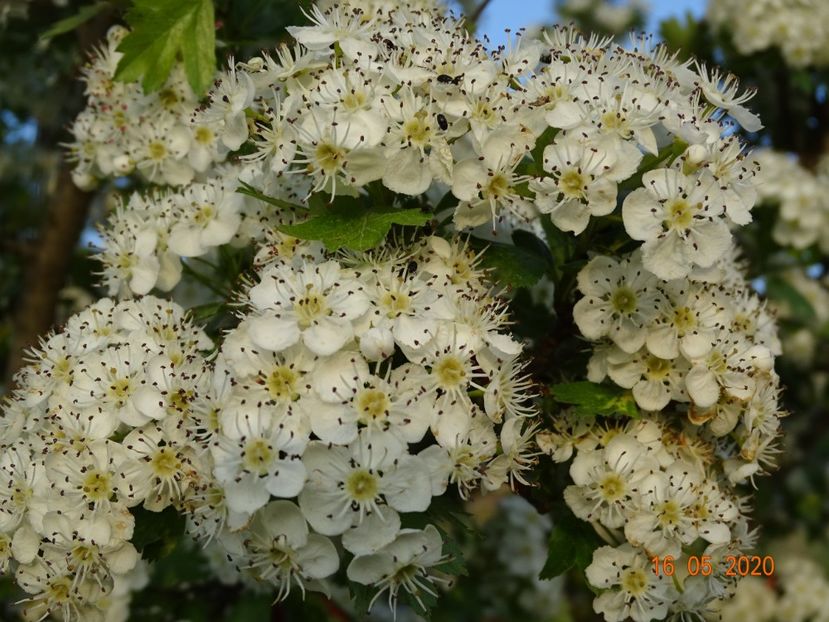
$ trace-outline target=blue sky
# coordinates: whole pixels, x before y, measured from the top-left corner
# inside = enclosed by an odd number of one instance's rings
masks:
[[[529,26],[539,23],[550,23],[554,21],[553,0],[492,0],[484,14],[480,26],[480,32],[488,35],[494,46],[505,43],[504,29],[509,28],[514,31],[521,27]],[[683,16],[689,9],[696,15],[701,12],[706,3],[701,0],[647,0],[649,9],[647,31],[657,33],[658,25],[663,19],[674,16]]]

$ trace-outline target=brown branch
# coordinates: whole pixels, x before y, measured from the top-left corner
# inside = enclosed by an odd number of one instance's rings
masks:
[[[469,17],[468,21],[473,24],[477,24],[478,21],[485,10],[491,2],[491,0],[483,0],[481,3]]]
[[[37,251],[33,256],[26,272],[23,293],[16,315],[8,367],[9,377],[22,365],[24,350],[37,343],[38,337],[48,331],[53,325],[60,291],[65,284],[67,273],[75,247],[85,224],[91,195],[80,190],[73,183],[69,166],[64,162],[60,169],[56,188],[49,201],[47,218],[37,242]]]
[[[92,195],[77,188],[71,179],[71,166],[64,161],[60,166],[55,190],[48,198],[46,218],[38,237],[33,243],[34,253],[26,259],[27,265],[21,298],[17,304],[6,372],[7,379],[11,379],[13,375],[23,364],[25,350],[37,343],[38,338],[50,330],[54,324],[60,290],[65,286],[73,254],[86,222]],[[79,27],[76,34],[82,63],[92,48],[104,35],[114,16],[113,11],[105,11],[100,15]],[[57,96],[70,98],[62,107],[62,117],[67,120],[72,118],[84,107],[84,100],[77,83],[81,67],[77,66],[73,72],[64,76],[54,87],[63,92]],[[57,134],[42,126],[41,136],[53,146],[58,139]]]

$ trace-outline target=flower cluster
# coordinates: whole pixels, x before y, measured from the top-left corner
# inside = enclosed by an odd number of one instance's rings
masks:
[[[169,292],[182,278],[183,260],[214,255],[217,248],[228,244],[240,247],[249,246],[264,239],[267,232],[273,231],[280,225],[292,223],[297,215],[290,210],[278,208],[262,200],[238,192],[240,184],[253,179],[250,167],[226,165],[215,169],[203,182],[192,183],[178,190],[156,190],[148,194],[132,193],[126,201],[116,198],[116,209],[110,216],[106,225],[100,229],[102,248],[95,258],[103,264],[99,280],[111,296],[143,295],[155,288]],[[285,184],[270,189],[263,180],[262,186],[270,190],[270,196],[285,200],[297,200],[303,189]]]
[[[599,383],[607,377],[621,387],[631,390],[638,406],[647,411],[665,411],[671,403],[695,425],[703,425],[716,436],[734,442],[726,463],[731,479],[741,481],[768,466],[774,466],[775,442],[780,433],[779,379],[773,369],[774,357],[781,352],[774,318],[754,293],[732,259],[720,262],[699,280],[678,279],[664,282],[644,270],[639,252],[618,259],[598,255],[578,273],[579,289],[584,296],[574,306],[574,318],[583,336],[598,342],[588,368],[588,379]]]
[[[582,520],[589,521],[610,545],[598,548],[585,572],[589,583],[602,592],[594,601],[594,609],[608,620],[632,619],[641,622],[665,618],[669,612],[706,612],[720,599],[728,594],[734,583],[725,574],[724,556],[752,547],[754,538],[748,527],[744,505],[722,473],[716,441],[709,434],[686,423],[683,429],[660,417],[604,426],[587,425],[581,417],[566,415],[558,420],[554,431],[539,434],[539,445],[561,463],[575,455],[569,470],[573,483],[565,489],[564,497],[571,510]],[[677,568],[684,566],[690,546],[701,542],[715,570],[710,576],[669,576],[653,570],[652,557],[674,557]]]
[[[614,0],[558,0],[556,8],[557,12],[564,21],[573,21],[581,27],[585,27],[589,31],[595,31],[616,36],[627,34],[643,23],[647,7],[647,3],[643,0],[632,0],[624,2],[618,2]]]
[[[345,8],[314,9],[312,25],[289,29],[298,45],[239,64],[220,74],[207,104],[195,117],[231,150],[249,141],[251,153],[242,157],[258,165],[263,178],[284,178],[301,173],[309,177],[311,190],[334,193],[354,192],[374,181],[401,195],[421,195],[435,188],[449,188],[457,201],[455,224],[460,227],[480,226],[509,214],[526,220],[545,212],[560,229],[580,233],[591,218],[614,211],[619,184],[633,175],[645,153],[672,152],[678,140],[689,146],[680,173],[653,172],[622,215],[633,238],[645,242],[647,261],[658,271],[657,253],[668,255],[674,265],[711,264],[729,243],[728,223],[745,224],[753,199],[749,189],[752,170],[743,160],[739,141],[720,137],[722,116],[727,113],[751,131],[760,128],[756,117],[742,107],[748,96],[739,94],[735,79],[698,67],[695,71],[642,40],[633,52],[613,47],[608,42],[585,39],[570,30],[555,30],[544,42],[516,40],[509,48],[490,53],[467,34],[461,23],[432,10],[405,8],[367,14],[346,4]],[[541,154],[530,154],[537,141],[544,133],[557,135]],[[658,223],[648,219],[653,202],[667,210]],[[697,239],[712,237],[704,255],[696,247]],[[253,132],[244,121],[246,112],[256,119]],[[687,197],[684,207],[674,199]]]
[[[431,594],[435,580],[428,570],[444,561],[441,537],[433,525],[417,531],[405,527],[405,513],[422,512],[451,485],[464,496],[479,488],[494,490],[509,482],[524,482],[524,472],[534,464],[531,393],[519,355],[522,347],[507,334],[504,304],[492,296],[484,273],[476,265],[476,256],[461,244],[431,237],[411,248],[388,248],[380,252],[329,259],[307,244],[294,244],[287,253],[282,239],[259,252],[257,280],[245,295],[247,311],[225,339],[216,360],[213,387],[196,437],[211,454],[214,493],[193,507],[192,518],[194,532],[208,538],[216,537],[239,568],[246,569],[258,579],[273,582],[283,596],[296,584],[305,589],[336,571],[340,559],[331,538],[337,537],[352,558],[346,571],[350,580],[374,587],[394,604],[401,589],[419,598],[420,589]]]
[[[823,252],[829,251],[829,200],[826,195],[829,188],[829,160],[825,160],[820,163],[816,172],[812,172],[802,166],[792,157],[780,152],[764,149],[757,152],[754,156],[760,165],[762,173],[757,187],[760,200],[778,205],[777,217],[772,233],[775,241],[780,245],[802,250],[817,243]]]
[[[731,245],[730,225],[747,224],[754,201],[753,164],[745,159],[739,139],[722,136],[726,114],[751,131],[760,128],[759,120],[743,106],[751,94],[741,94],[735,78],[679,61],[643,39],[631,51],[566,30],[555,30],[542,41],[517,39],[508,48],[489,53],[460,23],[434,9],[408,7],[369,13],[348,4],[312,12],[313,25],[289,29],[298,43],[220,71],[206,103],[173,130],[153,131],[166,115],[143,115],[129,106],[98,104],[95,93],[118,93],[139,87],[114,82],[104,70],[89,70],[91,104],[76,122],[76,136],[89,126],[92,136],[107,135],[106,145],[78,140],[71,153],[95,153],[78,164],[77,174],[86,174],[88,160],[110,175],[127,173],[135,166],[154,182],[189,183],[194,169],[208,176],[205,182],[188,185],[183,192],[135,199],[115,215],[105,238],[105,279],[110,291],[143,293],[156,284],[163,290],[175,282],[176,257],[197,256],[235,236],[240,243],[261,239],[261,231],[285,218],[271,205],[246,197],[247,216],[239,233],[239,198],[217,206],[215,187],[232,194],[241,179],[266,195],[300,201],[315,192],[358,195],[374,182],[402,196],[453,195],[455,225],[460,229],[511,219],[534,221],[548,216],[561,230],[581,234],[592,217],[608,216],[623,197],[622,219],[629,236],[642,243],[645,268],[664,279],[684,277],[695,267],[709,268]],[[196,164],[186,164],[201,133],[218,146]],[[111,68],[117,56],[113,42],[94,64]],[[149,142],[140,149],[113,147],[134,134]],[[657,164],[638,181],[634,174],[647,153]],[[209,167],[245,144],[245,155],[233,154],[234,167]],[[109,110],[136,127],[134,132],[117,130]],[[160,143],[180,134],[189,151]],[[182,94],[174,107],[192,108],[192,101]],[[186,179],[175,174],[185,165],[192,169]],[[180,78],[170,92],[187,90]],[[121,171],[113,164],[119,157],[126,163]],[[113,151],[130,151],[130,156],[112,156]],[[158,279],[157,262],[167,266]],[[534,149],[543,137],[544,150]]]
[[[26,593],[25,607],[27,619],[38,620],[53,614],[64,620],[99,620],[112,607],[124,601],[131,585],[140,585],[140,566],[137,577],[131,577],[140,557],[131,542],[135,521],[129,509],[139,506],[153,512],[180,504],[202,466],[198,453],[186,444],[182,426],[206,377],[201,352],[213,345],[203,332],[192,325],[177,305],[148,296],[138,301],[115,303],[106,297],[68,320],[64,331],[50,336],[31,355],[31,362],[14,378],[17,388],[5,406],[0,427],[0,469],[6,484],[0,494],[0,570],[14,571],[18,583]]]
[[[128,32],[125,28],[117,26],[110,29],[105,40],[82,73],[88,98],[87,108],[78,115],[71,128],[74,141],[67,144],[69,160],[74,162],[73,179],[78,186],[87,189],[93,188],[100,179],[127,175],[135,171],[148,181],[156,184],[181,185],[190,183],[197,174],[204,173],[215,163],[223,161],[229,151],[240,147],[230,132],[217,133],[216,125],[195,117],[199,103],[187,81],[183,66],[176,63],[169,79],[160,91],[146,94],[139,83],[115,81],[113,77],[122,54],[116,49]]]
[[[564,582],[563,577],[545,581],[539,578],[547,556],[546,545],[552,526],[551,517],[539,513],[530,503],[520,497],[510,495],[498,500],[496,513],[488,519],[484,527],[485,543],[476,551],[470,552],[472,572],[477,589],[476,600],[484,601],[484,614],[493,619],[507,619],[511,616],[527,620],[551,620],[567,611],[563,595]],[[473,565],[478,561],[480,567]]]
[[[806,543],[805,538],[789,537],[784,540],[772,543],[770,550],[778,552],[774,555],[775,563],[774,582],[751,576],[741,579],[736,588],[733,598],[722,606],[718,613],[722,622],[739,622],[753,617],[761,622],[815,622],[829,619],[829,578],[823,565],[814,559],[804,548],[815,543]]]
[[[829,62],[829,6],[825,2],[806,0],[708,0],[707,18],[715,28],[728,30],[734,45],[741,54],[747,55],[770,48],[779,48],[786,62],[793,67],[820,66]]]

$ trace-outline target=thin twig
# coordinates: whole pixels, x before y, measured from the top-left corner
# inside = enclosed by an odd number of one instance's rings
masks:
[[[476,24],[478,21],[482,14],[491,2],[491,0],[483,0],[476,10],[469,16],[468,21],[471,23]]]

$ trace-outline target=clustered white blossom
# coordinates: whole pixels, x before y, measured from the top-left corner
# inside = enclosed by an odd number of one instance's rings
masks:
[[[131,541],[135,521],[129,509],[141,506],[155,513],[171,505],[178,507],[209,466],[187,441],[185,425],[196,395],[205,388],[206,370],[202,352],[213,345],[203,332],[188,321],[182,309],[173,303],[146,296],[140,300],[116,303],[106,297],[68,320],[64,330],[45,339],[15,379],[16,388],[4,406],[0,426],[0,470],[5,484],[0,492],[0,571],[12,573],[27,596],[23,602],[25,619],[40,620],[51,614],[63,620],[127,619],[113,614],[128,607],[129,592],[146,584],[146,572]]]
[[[696,425],[704,426],[724,444],[724,465],[731,480],[738,483],[774,465],[782,413],[778,407],[779,379],[774,370],[774,358],[781,353],[775,319],[751,288],[732,258],[722,261],[698,279],[661,280],[644,270],[639,252],[617,259],[597,255],[578,274],[579,291],[584,295],[574,306],[574,319],[583,335],[597,343],[588,367],[588,379],[599,383],[606,378],[631,391],[638,406],[646,411],[657,412],[672,408]]]
[[[739,581],[732,599],[724,603],[718,613],[722,622],[741,622],[750,618],[761,622],[824,622],[829,619],[829,580],[824,566],[805,554],[781,548],[777,545],[795,545],[803,543],[785,541],[772,544],[772,551],[776,546],[780,553],[774,556],[775,561],[774,582],[764,578],[746,576]]]
[[[573,482],[564,492],[565,501],[577,517],[590,522],[609,544],[596,550],[586,572],[587,580],[600,591],[593,607],[609,621],[631,620],[642,622],[666,618],[670,614],[707,612],[732,591],[734,581],[726,576],[725,556],[737,554],[752,547],[756,536],[748,527],[745,503],[722,472],[717,454],[718,446],[709,433],[686,423],[683,429],[661,416],[599,426],[576,415],[566,414],[557,420],[554,430],[539,435],[539,445],[561,463],[573,457],[569,472]],[[710,576],[691,576],[678,570],[673,577],[654,571],[652,558],[672,556],[678,569],[685,568],[691,544],[702,542],[701,555],[710,556],[713,572]]]
[[[612,546],[598,549],[586,574],[600,593],[594,606],[610,620],[704,611],[729,587],[722,576],[679,593],[673,583],[646,572],[650,553],[683,555],[698,540],[715,556],[750,546],[752,539],[735,486],[772,465],[779,431],[778,383],[773,364],[780,348],[773,319],[738,269],[731,230],[749,223],[757,195],[756,169],[731,121],[754,133],[762,127],[735,77],[671,55],[645,38],[626,48],[558,28],[535,41],[519,36],[493,53],[432,3],[369,1],[323,4],[310,10],[310,25],[288,28],[295,42],[220,71],[204,104],[198,107],[178,68],[160,97],[112,80],[121,30],[115,32],[86,75],[91,104],[74,125],[77,183],[139,171],[152,184],[178,186],[133,196],[119,207],[103,232],[102,281],[112,295],[129,296],[173,288],[191,257],[211,257],[221,245],[264,246],[256,258],[256,279],[240,298],[245,309],[194,388],[177,389],[184,379],[163,366],[146,368],[143,409],[122,424],[137,427],[142,452],[175,452],[178,466],[144,505],[152,510],[172,503],[188,515],[191,532],[200,540],[217,543],[235,567],[286,596],[291,589],[316,589],[345,563],[347,577],[395,603],[399,595],[434,594],[446,556],[437,527],[408,528],[407,514],[423,512],[452,485],[462,496],[520,481],[534,464],[531,388],[502,304],[465,244],[434,236],[361,254],[333,254],[277,231],[307,206],[349,195],[365,202],[443,207],[457,230],[524,220],[538,233],[542,219],[575,236],[616,224],[632,239],[621,256],[595,255],[579,274],[574,322],[595,348],[587,378],[630,388],[644,419],[606,428],[561,418],[544,438],[545,449],[561,462],[575,455],[565,500],[580,518],[593,522]],[[186,416],[165,416],[175,395]]]
[[[332,537],[353,557],[347,566],[348,579],[386,593],[392,606],[402,590],[419,599],[422,592],[433,593],[436,580],[429,570],[447,560],[436,527],[406,529],[406,513],[422,513],[452,485],[464,496],[477,489],[494,490],[507,483],[521,482],[534,461],[531,392],[520,357],[521,345],[508,336],[504,304],[492,295],[474,254],[461,244],[433,236],[412,247],[389,248],[369,254],[327,258],[307,244],[294,245],[288,254],[279,240],[259,251],[257,279],[244,298],[247,309],[239,325],[226,336],[217,358],[207,415],[198,435],[212,459],[215,497],[206,497],[192,518],[196,534],[218,539],[238,567],[275,584],[281,596],[297,585],[303,590],[335,572],[341,564]]]
[[[774,204],[778,206],[776,219],[772,234],[778,244],[800,250],[817,244],[822,252],[829,252],[829,159],[823,159],[814,172],[805,168],[792,156],[768,149],[756,151],[755,157],[761,167],[762,172],[757,185],[760,200]]]
[[[293,223],[297,215],[287,209],[275,208],[261,200],[239,193],[240,181],[252,180],[250,167],[226,165],[217,168],[202,182],[195,182],[176,190],[156,189],[146,194],[133,192],[126,201],[116,197],[116,207],[105,226],[100,228],[103,249],[95,256],[102,264],[99,280],[111,296],[143,295],[154,289],[169,291],[180,282],[184,263],[193,258],[213,259],[219,246],[245,247],[264,240],[266,234],[281,225]],[[297,189],[285,184],[269,193],[285,200],[298,199]]]
[[[761,167],[761,173],[758,177],[758,192],[760,201],[775,210],[772,234],[774,241],[785,249],[808,258],[814,246],[822,253],[829,251],[829,234],[829,159],[825,157],[818,161],[814,172],[797,163],[793,156],[767,149],[756,152],[755,157]],[[784,258],[781,253],[780,262],[788,261],[791,266],[774,274],[807,303],[813,316],[813,320],[805,324],[790,301],[779,299],[773,300],[778,317],[785,322],[782,333],[783,352],[787,359],[802,367],[810,365],[815,353],[820,335],[829,320],[829,287],[822,269],[814,265],[798,265],[791,256]]]
[[[585,230],[591,218],[613,213],[621,185],[634,175],[645,154],[659,155],[658,165],[642,178],[642,187],[626,198],[621,217],[630,236],[643,243],[645,266],[662,278],[684,277],[695,266],[708,267],[731,247],[729,224],[746,224],[755,198],[752,167],[743,156],[741,143],[733,137],[722,137],[725,114],[751,131],[761,128],[758,118],[742,106],[751,94],[740,94],[735,77],[677,61],[662,48],[640,39],[632,51],[565,29],[554,30],[541,41],[516,38],[508,48],[490,52],[468,34],[461,23],[434,10],[407,7],[370,14],[346,5],[312,12],[313,25],[289,28],[297,43],[221,71],[206,103],[193,118],[227,149],[235,150],[247,143],[248,154],[235,157],[249,164],[246,175],[263,192],[301,176],[308,193],[358,194],[374,181],[399,194],[414,196],[450,192],[456,200],[453,223],[462,229],[510,218],[530,220],[547,214],[558,228],[578,234]],[[541,153],[531,154],[540,136],[556,137]],[[95,126],[102,112],[91,107],[81,116]],[[671,155],[679,144],[687,147],[681,159]],[[193,204],[191,217],[197,220],[198,204]]]
[[[638,21],[642,19],[647,8],[647,0],[633,0],[622,2],[614,0],[558,0],[556,9],[563,18],[572,18],[580,20],[576,23],[581,23],[584,18],[588,19],[590,24],[594,24],[604,32],[616,35],[622,35],[631,31]]]
[[[547,558],[547,542],[553,523],[549,515],[541,514],[528,502],[519,496],[509,495],[498,501],[497,512],[488,520],[484,530],[486,541],[492,543],[493,551],[483,544],[477,556],[484,556],[483,564],[490,572],[475,580],[480,581],[479,598],[487,604],[484,610],[495,619],[499,615],[516,615],[516,609],[503,611],[503,601],[516,602],[524,619],[543,620],[554,619],[566,610],[564,599],[564,577],[544,581],[539,577]],[[477,553],[473,551],[468,556],[474,560]],[[493,566],[493,555],[499,564]]]
[[[793,67],[821,66],[829,62],[829,5],[822,0],[708,0],[707,18],[715,28],[728,30],[734,45],[741,54],[750,54],[771,48],[779,48],[786,62]]]
[[[187,82],[183,65],[176,64],[167,82],[159,92],[145,93],[139,83],[115,81],[113,77],[122,54],[115,50],[128,32],[124,27],[116,26],[110,29],[105,40],[83,71],[83,79],[86,84],[87,108],[78,115],[71,128],[74,140],[67,144],[69,160],[74,162],[73,179],[78,186],[87,189],[94,188],[101,179],[126,175],[136,172],[151,183],[179,186],[187,184],[214,164],[224,160],[229,150],[239,149],[233,133],[221,126],[221,134],[217,124],[201,118],[195,113],[200,102]]]

